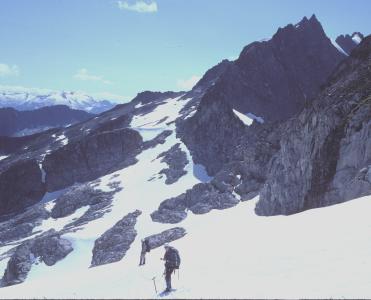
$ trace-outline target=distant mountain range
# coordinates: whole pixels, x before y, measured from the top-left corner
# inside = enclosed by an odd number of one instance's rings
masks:
[[[81,110],[75,110],[65,105],[54,105],[56,106],[45,107],[29,111],[19,111],[13,108],[0,108],[0,136],[23,136],[32,134],[46,130],[55,127],[62,127],[86,120],[94,116],[94,115]]]
[[[39,89],[31,89],[15,87],[8,87],[0,86],[0,108],[11,107],[21,111],[26,110],[32,110],[47,106],[60,105],[66,105],[73,109],[82,110],[91,113],[100,113],[108,110],[114,107],[116,104],[111,101],[104,99],[98,99],[82,92],[64,91],[54,91]]]

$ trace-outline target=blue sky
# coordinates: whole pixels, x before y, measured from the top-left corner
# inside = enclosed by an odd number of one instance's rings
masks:
[[[223,59],[237,57],[244,46],[253,41],[272,36],[280,26],[298,22],[304,16],[310,16],[314,12],[322,24],[328,36],[334,38],[339,34],[357,31],[369,34],[371,26],[371,1],[367,0],[340,1],[258,0],[149,0],[123,1],[101,0],[0,0],[0,85],[12,85],[60,90],[81,90],[92,94],[107,93],[130,97],[143,90],[180,90],[189,86],[208,69]]]

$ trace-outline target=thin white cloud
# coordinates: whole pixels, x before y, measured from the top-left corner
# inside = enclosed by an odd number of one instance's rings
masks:
[[[193,75],[188,79],[181,79],[177,81],[177,87],[183,90],[191,90],[195,85],[201,78],[201,76]]]
[[[18,76],[20,73],[19,69],[17,65],[13,65],[11,66],[6,64],[0,63],[0,77],[14,76]]]
[[[117,1],[118,7],[123,10],[136,11],[134,12],[143,13],[154,13],[158,11],[158,7],[156,1],[149,1],[140,0],[136,1]]]
[[[112,84],[112,82],[103,78],[103,76],[101,76],[90,74],[86,68],[81,68],[83,69],[79,69],[73,76],[74,79],[85,81],[97,81],[101,82],[105,84]]]

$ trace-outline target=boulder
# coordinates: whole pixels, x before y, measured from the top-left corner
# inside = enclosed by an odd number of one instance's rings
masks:
[[[169,243],[173,241],[181,238],[185,236],[187,231],[183,228],[179,227],[175,227],[161,232],[161,233],[156,234],[146,237],[146,239],[148,242],[150,249],[154,249],[159,247],[165,244],[165,243]]]
[[[164,162],[168,164],[168,168],[162,169],[159,174],[165,174],[166,178],[165,183],[170,184],[174,183],[187,173],[184,169],[189,162],[186,153],[180,149],[180,145],[181,144],[177,143],[168,150],[160,154],[157,158],[162,158],[160,162]]]
[[[51,266],[66,257],[73,249],[71,242],[66,239],[61,238],[61,236],[52,229],[41,236],[27,241],[18,246],[8,262],[2,281],[2,286],[8,286],[21,283],[25,281],[29,272],[31,269],[33,264],[39,262],[44,262],[47,266]]]
[[[93,254],[91,263],[91,267],[102,265],[119,261],[123,258],[133,242],[137,234],[135,227],[137,217],[141,214],[141,211],[137,210],[132,213],[130,213],[124,217],[111,228],[101,235],[95,242],[94,247],[92,251]]]

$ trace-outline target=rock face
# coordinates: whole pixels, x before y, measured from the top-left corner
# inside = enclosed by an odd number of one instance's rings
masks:
[[[45,185],[42,181],[42,173],[36,160],[22,160],[12,165],[6,170],[0,173],[0,216],[3,215],[22,211],[25,208],[39,201],[45,193]]]
[[[56,127],[60,127],[86,120],[94,116],[84,111],[74,110],[64,105],[55,105],[57,106],[46,107],[31,111],[18,111],[12,108],[0,108],[0,135],[4,136],[23,135],[22,132],[27,135],[41,131],[46,128]]]
[[[7,221],[0,223],[0,246],[12,241],[28,237],[28,236],[32,235],[33,230],[36,226],[41,224],[41,222],[49,217],[50,213],[45,209],[43,204],[36,204],[24,212],[12,217],[12,218]]]
[[[325,34],[321,25],[314,15],[309,20],[304,17],[302,21],[296,25],[290,25],[278,30],[271,40],[264,42],[256,42],[249,45],[244,48],[235,64],[223,75],[223,79],[219,84],[224,84],[228,99],[234,108],[243,113],[251,113],[263,117],[265,121],[284,120],[303,109],[304,103],[312,99],[319,91],[320,87],[325,81],[340,61],[345,58],[332,44]]]
[[[79,185],[76,185],[68,189],[68,191],[58,197],[52,210],[51,211],[51,217],[56,218],[62,218],[76,212],[76,210],[85,206],[90,206],[82,216],[68,224],[63,228],[63,232],[67,232],[98,218],[102,217],[105,213],[110,211],[111,204],[115,193],[121,190],[120,186],[112,187],[114,189],[108,193],[95,188],[89,184],[83,184]]]
[[[108,192],[104,192],[93,188],[88,184],[84,184],[71,187],[68,191],[59,197],[56,201],[56,203],[51,211],[51,216],[54,218],[61,218],[72,214],[78,209],[87,205],[92,206],[103,203],[105,203],[105,207],[112,202],[112,193]]]
[[[184,169],[189,162],[186,153],[180,149],[180,145],[181,144],[177,143],[167,151],[160,154],[157,158],[162,158],[161,161],[167,163],[169,167],[160,171],[160,174],[165,174],[167,178],[166,177],[165,184],[171,184],[179,180],[179,178],[188,173]]]
[[[183,228],[179,227],[175,227],[168,230],[166,230],[158,234],[156,234],[146,237],[146,239],[148,242],[150,249],[154,249],[159,247],[165,244],[165,243],[169,243],[173,241],[181,238],[185,236],[187,231]]]
[[[351,35],[347,34],[345,35],[341,35],[336,38],[336,43],[349,55],[352,51],[355,47],[356,48],[359,43],[363,40],[364,36],[359,32],[355,32]]]
[[[172,130],[165,130],[162,132],[153,139],[148,141],[145,141],[143,144],[143,150],[144,150],[155,147],[156,146],[159,144],[164,144],[166,140],[166,138],[172,134]]]
[[[223,89],[218,86],[206,93],[201,102],[194,116],[179,124],[178,132],[184,142],[190,151],[195,163],[203,164],[206,168],[208,174],[213,175],[226,163],[232,160],[235,146],[241,143],[246,129],[244,125],[233,112],[231,107],[224,95]]]
[[[179,127],[179,134],[190,150],[195,162],[205,165],[209,174],[214,175],[226,163],[233,159],[233,150],[244,137],[244,124],[233,114],[232,108],[242,113],[251,113],[264,119],[265,123],[285,120],[297,113],[319,92],[321,86],[340,61],[345,58],[345,54],[340,53],[326,36],[316,17],[312,16],[309,20],[305,18],[295,26],[291,24],[279,30],[269,41],[255,42],[245,47],[237,60],[230,64],[214,84],[203,96],[196,113],[191,117],[184,120]]]
[[[213,184],[207,183],[201,183],[196,185],[177,197],[168,199],[162,202],[157,210],[151,214],[152,221],[163,223],[178,223],[187,217],[187,210],[191,210],[195,214],[203,214],[207,213],[213,209],[224,209],[232,207],[238,204],[239,200],[234,197],[231,193],[232,191],[217,189]]]
[[[62,238],[53,230],[46,232],[42,237],[27,241],[17,247],[14,253],[8,262],[2,281],[2,286],[8,286],[21,283],[25,281],[32,266],[38,260],[43,262],[50,267],[65,257],[73,250],[71,243],[67,240]]]
[[[368,179],[371,162],[371,38],[369,35],[352,53],[350,57],[336,69],[327,86],[314,102],[300,113],[297,118],[291,120],[283,125],[283,130],[286,134],[281,139],[279,152],[272,159],[269,166],[269,177],[262,191],[260,199],[256,207],[256,212],[261,215],[292,214],[308,209],[342,202],[371,193],[371,184]]]
[[[53,191],[61,189],[71,185],[77,182],[84,182],[95,179],[111,171],[127,166],[136,162],[135,157],[141,150],[142,143],[142,139],[139,133],[130,129],[117,129],[119,130],[109,131],[87,136],[75,142],[70,143],[46,156],[43,165],[46,175],[46,183],[48,191]]]
[[[141,211],[137,210],[136,211],[127,215],[121,220],[115,224],[112,228],[107,231],[99,238],[95,242],[93,250],[93,255],[91,265],[92,267],[105,264],[116,262],[122,259],[125,255],[130,246],[135,239],[137,233],[134,227],[135,226],[137,217],[141,214]]]
[[[32,135],[20,137],[16,137],[0,136],[0,153],[3,154],[10,154],[19,151],[30,143],[38,137],[44,135],[45,133],[46,132],[42,133],[37,133]],[[52,129],[48,131],[54,134],[55,129]]]

